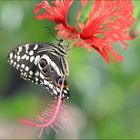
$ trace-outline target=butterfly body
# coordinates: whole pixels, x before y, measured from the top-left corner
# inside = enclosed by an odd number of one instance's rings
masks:
[[[69,96],[69,91],[66,79],[69,73],[68,70],[68,66],[66,58],[66,52],[61,44],[58,45],[58,46],[50,44],[44,43],[27,43],[29,44],[24,44],[16,48],[11,51],[8,57],[8,62],[19,71],[21,76],[24,80],[28,80],[36,84],[40,84],[44,85],[47,90],[52,94],[56,96],[58,96],[60,91],[61,81],[64,80],[64,87],[62,93],[63,96],[62,96],[64,100],[68,98]]]

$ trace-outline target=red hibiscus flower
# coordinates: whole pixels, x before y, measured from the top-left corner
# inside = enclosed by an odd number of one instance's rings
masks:
[[[110,59],[109,55],[111,55],[116,63],[120,60],[123,60],[123,57],[118,54],[113,48],[112,45],[113,43],[119,41],[124,44],[125,48],[126,49],[128,45],[125,41],[132,39],[128,34],[130,28],[136,20],[133,17],[133,9],[132,0],[94,0],[94,3],[89,0],[81,0],[81,2],[82,10],[78,12],[78,15],[76,19],[78,23],[74,26],[69,25],[67,21],[68,15],[70,8],[74,1],[72,0],[55,0],[57,1],[52,1],[52,5],[50,5],[47,1],[43,1],[42,3],[36,5],[35,11],[36,17],[39,20],[47,19],[56,23],[56,25],[55,29],[58,30],[58,35],[73,41],[74,42],[73,47],[77,47],[80,46],[88,49],[89,51],[92,48],[96,49],[103,57],[108,63],[110,63]],[[80,20],[81,14],[88,4],[90,4],[91,5],[89,14],[85,20],[84,21],[84,22]],[[42,8],[45,10],[43,14],[38,13],[40,12]]]

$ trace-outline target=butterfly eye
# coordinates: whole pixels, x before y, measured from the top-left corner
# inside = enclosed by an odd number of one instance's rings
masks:
[[[68,85],[66,80],[64,80],[64,84],[65,86]]]
[[[62,85],[63,78],[59,76],[58,75],[57,82],[59,85]]]
[[[58,76],[57,78],[57,82],[60,86],[62,83],[62,81],[60,76]]]
[[[47,61],[45,59],[41,59],[39,63],[41,67],[42,68],[43,68],[47,65]]]

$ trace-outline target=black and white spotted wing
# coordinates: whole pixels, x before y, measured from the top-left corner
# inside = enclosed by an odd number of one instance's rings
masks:
[[[60,86],[64,78],[64,87],[62,92],[63,98],[64,99],[68,98],[69,96],[69,91],[66,79],[68,75],[68,67],[66,59],[66,53],[64,50],[63,46],[59,44],[57,48],[57,46],[45,43],[29,43],[20,46],[16,48],[11,51],[8,57],[8,62],[19,71],[21,76],[24,80],[28,80],[35,83],[36,84],[41,84],[45,86],[51,94],[58,96],[60,91]]]

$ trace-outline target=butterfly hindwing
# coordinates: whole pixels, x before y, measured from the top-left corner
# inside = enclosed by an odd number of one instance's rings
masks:
[[[45,86],[48,90],[48,91],[54,95],[59,95],[60,89],[60,79],[64,78],[66,83],[67,83],[65,78],[68,76],[68,69],[67,62],[65,56],[66,54],[64,50],[63,52],[63,49],[50,44],[44,43],[29,43],[20,46],[16,48],[11,51],[8,57],[8,62],[19,71],[21,76],[24,80],[28,80],[35,83],[36,84],[41,84]],[[64,88],[62,93],[64,98],[68,98],[69,97],[69,93],[67,84],[65,84]]]

